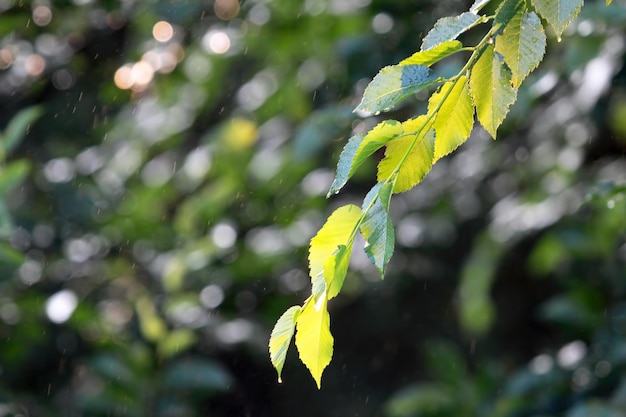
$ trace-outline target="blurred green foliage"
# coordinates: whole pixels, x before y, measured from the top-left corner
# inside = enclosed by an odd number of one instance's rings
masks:
[[[383,66],[409,56],[438,17],[457,14],[470,5],[458,1],[356,0],[218,0],[206,2],[0,1],[0,235],[0,416],[248,416],[403,416],[434,415],[539,416],[625,415],[626,248],[625,133],[624,1],[588,3],[559,43],[551,40],[544,63],[525,84],[495,143],[480,129],[452,156],[440,160],[419,188],[393,198],[392,213],[397,233],[396,251],[383,284],[367,257],[353,259],[344,295],[331,304],[337,352],[318,394],[295,358],[288,359],[283,372],[284,385],[278,385],[267,354],[268,333],[282,310],[307,298],[306,245],[334,207],[359,200],[372,185],[375,165],[365,165],[339,198],[325,199],[344,138],[376,126],[378,118],[362,119],[351,113],[371,77]],[[417,95],[396,111],[406,116],[425,109],[425,97]]]

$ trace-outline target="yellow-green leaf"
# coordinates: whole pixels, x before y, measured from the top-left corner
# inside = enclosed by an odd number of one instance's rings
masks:
[[[437,112],[434,123],[434,127],[436,134],[433,163],[450,153],[467,140],[471,132],[474,121],[474,110],[472,100],[470,96],[467,76],[461,76],[457,80],[445,83],[441,87],[436,93],[432,95],[429,101],[429,113]]]
[[[400,62],[400,65],[406,65],[415,64],[427,66],[429,67],[440,60],[459,51],[462,47],[461,41],[455,40],[450,40],[424,51],[419,51]]]
[[[509,110],[510,105],[515,102],[517,95],[517,91],[511,84],[511,72],[504,63],[500,54],[494,52],[494,45],[488,45],[485,49],[472,69],[470,77],[470,92],[475,106],[478,119],[483,127],[487,130],[494,139],[496,138],[496,132]]]
[[[530,12],[520,9],[518,13],[511,19],[505,28],[501,36],[496,37],[495,50],[503,56],[505,62],[511,70],[512,74],[511,82],[515,88],[519,87],[528,74],[536,68],[543,58],[546,47],[546,37],[540,19],[534,12]]]
[[[323,371],[327,367],[331,360],[333,352],[333,344],[334,340],[330,331],[330,318],[327,308],[327,300],[323,298],[316,308],[316,304],[311,296],[305,303],[297,320],[295,341],[299,354],[301,360],[309,370],[317,385],[321,389],[321,379]]]
[[[278,374],[278,382],[282,383],[281,374],[286,358],[287,351],[294,333],[296,323],[302,309],[300,306],[292,306],[282,314],[276,323],[271,333],[269,344],[270,359]]]
[[[383,182],[390,178],[395,178],[393,193],[408,191],[421,181],[431,168],[433,159],[435,135],[432,123],[428,121],[427,116],[423,115],[403,123],[406,136],[400,137],[388,143],[386,147],[385,156],[378,166],[378,182]]]
[[[348,258],[351,252],[354,238],[354,232],[361,215],[361,209],[355,205],[347,205],[341,207],[334,211],[323,226],[311,240],[309,252],[309,259],[310,275],[314,284],[314,278],[323,273],[326,284],[327,296],[328,299],[332,298],[338,294],[341,288],[345,274],[345,269],[341,267],[337,268],[335,266],[338,260],[338,256],[345,256],[347,251]],[[339,266],[344,265],[340,261]],[[342,245],[345,249],[341,250]]]
[[[613,0],[606,0],[606,5],[610,5],[612,1]]]
[[[583,4],[583,0],[532,0],[532,4],[535,9],[553,28],[559,40],[565,29],[579,13]]]

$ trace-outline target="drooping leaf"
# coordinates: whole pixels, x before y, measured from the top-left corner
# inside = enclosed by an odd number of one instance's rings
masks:
[[[494,52],[494,45],[488,45],[472,69],[470,77],[470,92],[474,102],[478,119],[483,127],[487,130],[494,139],[496,138],[496,132],[509,110],[510,105],[516,101],[517,91],[510,83],[511,73],[504,63],[500,54]]]
[[[560,38],[564,30],[579,13],[583,4],[583,0],[532,0],[532,4],[535,9],[553,28],[558,38]]]
[[[429,113],[437,111],[437,113],[434,123],[436,134],[433,163],[450,153],[467,140],[471,132],[474,121],[474,110],[472,100],[470,96],[467,76],[463,76],[454,81],[448,82],[442,85],[438,92],[432,95],[429,101]]]
[[[353,136],[346,145],[340,156],[335,178],[328,193],[329,196],[338,192],[366,159],[392,139],[403,134],[403,129],[401,123],[394,120],[387,120],[380,123],[364,136],[360,135]]]
[[[529,12],[521,10],[509,23],[505,28],[501,36],[497,36],[495,44],[495,51],[501,54],[512,73],[511,81],[514,87],[518,88],[529,73],[535,69],[543,58],[546,47],[546,36],[539,18],[534,12]]]
[[[448,56],[453,54],[461,49],[463,46],[461,42],[457,40],[451,40],[449,41],[443,42],[429,49],[417,52],[400,62],[400,65],[409,65],[413,64],[424,65],[429,67],[435,63]]]
[[[432,128],[432,122],[428,121],[427,116],[423,115],[403,123],[404,130],[407,135],[396,139],[387,144],[385,156],[378,166],[378,181],[383,182],[390,178],[396,177],[393,190],[394,193],[403,192],[409,190],[421,181],[431,168],[434,151],[435,134]]]
[[[333,354],[333,344],[334,340],[330,331],[330,318],[327,308],[327,300],[323,299],[317,309],[311,296],[305,303],[297,320],[295,341],[299,354],[301,360],[309,370],[317,385],[321,389],[321,377],[324,370],[330,362]]]
[[[422,43],[421,50],[424,51],[432,48],[444,42],[456,39],[461,34],[473,27],[482,20],[481,16],[471,12],[465,12],[458,16],[454,17],[445,17],[438,20],[433,27],[424,38]]]
[[[420,65],[395,65],[382,68],[367,87],[360,103],[354,111],[361,111],[375,114],[379,112],[388,111],[403,99],[408,96],[418,92],[437,82],[437,78],[428,67]]]
[[[281,374],[286,358],[287,351],[291,342],[295,330],[295,326],[301,311],[301,306],[292,306],[282,314],[276,323],[271,333],[269,344],[269,351],[271,361],[278,374],[278,382],[282,383]]]
[[[394,184],[387,182],[378,184],[372,188],[365,198],[361,209],[365,212],[370,205],[372,206],[366,214],[364,221],[361,225],[360,230],[364,237],[366,244],[364,250],[369,258],[379,271],[382,280],[386,267],[394,251],[395,239],[395,235],[393,225],[389,216],[389,206]]]
[[[343,257],[347,252],[348,256],[351,252],[354,238],[354,231],[361,215],[361,209],[355,205],[347,205],[339,208],[331,214],[324,225],[312,239],[309,251],[309,259],[310,275],[313,279],[319,275],[322,274],[326,283],[327,298],[331,299],[339,293],[346,271],[342,268],[334,268],[338,261],[343,261],[339,257]],[[327,262],[333,262],[332,269]],[[345,249],[337,251],[343,245]],[[343,272],[344,276],[336,275]],[[328,261],[330,257],[334,260]],[[343,262],[339,262],[340,267]]]

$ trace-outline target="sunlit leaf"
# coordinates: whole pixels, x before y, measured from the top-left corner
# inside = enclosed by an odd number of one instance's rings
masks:
[[[310,276],[313,279],[319,275],[323,275],[326,283],[327,293],[327,298],[329,299],[337,295],[341,288],[345,274],[344,268],[335,268],[335,264],[339,255],[343,256],[339,250],[342,245],[346,248],[342,250],[351,253],[353,242],[355,229],[361,215],[361,209],[355,205],[347,205],[339,208],[330,215],[326,222],[316,235],[312,238],[309,251],[309,258]],[[333,262],[332,268],[327,262],[329,258],[333,258]],[[344,276],[336,275],[343,271]]]
[[[448,56],[453,54],[458,51],[463,47],[462,43],[457,40],[451,40],[449,41],[443,42],[429,49],[417,52],[400,62],[400,65],[409,65],[413,64],[424,65],[429,67],[435,63]]]
[[[421,181],[431,168],[433,159],[435,135],[432,123],[428,121],[427,116],[423,115],[402,124],[407,135],[396,139],[387,144],[385,156],[378,166],[378,181],[383,182],[390,178],[395,178],[394,193],[403,192],[409,190]]]
[[[410,95],[418,92],[437,82],[437,79],[428,67],[421,65],[396,65],[382,68],[367,87],[360,103],[355,110],[374,114],[389,110],[406,97]]]
[[[481,16],[471,12],[465,12],[458,16],[454,17],[445,17],[438,20],[433,27],[424,38],[422,43],[421,50],[425,51],[445,42],[456,39],[461,34],[473,27],[482,20]]]
[[[301,311],[301,306],[292,306],[282,314],[276,323],[271,333],[269,344],[269,348],[270,358],[273,365],[277,372],[279,384],[282,381],[281,376],[283,367],[286,359],[286,355],[294,333],[296,323]]]
[[[543,58],[546,47],[546,37],[540,20],[534,12],[528,12],[520,9],[519,13],[514,16],[504,30],[501,36],[497,36],[495,44],[495,51],[499,53],[503,56],[505,62],[511,70],[512,74],[511,82],[515,88],[519,87],[522,82],[530,72],[536,68]]]
[[[344,280],[348,270],[350,257],[352,252],[352,241],[349,245],[339,245],[337,249],[331,257],[327,258],[324,264],[324,278],[329,280],[327,292],[327,299],[335,297],[340,291],[343,285]],[[315,302],[319,302],[317,298]]]
[[[327,302],[324,298],[317,309],[312,297],[306,301],[297,320],[295,341],[299,354],[301,360],[309,370],[318,387],[321,388],[321,378],[324,370],[330,362],[332,357],[334,340],[330,331],[330,318],[327,308]]]
[[[583,4],[583,0],[532,0],[532,4],[535,9],[553,28],[559,40],[565,29],[578,14]]]
[[[379,183],[369,191],[363,202],[362,210],[365,211],[371,205],[360,228],[366,243],[364,250],[369,258],[379,271],[382,280],[386,267],[394,251],[395,237],[393,225],[389,216],[389,206],[393,188],[393,184],[389,182]]]
[[[329,196],[338,192],[352,176],[363,162],[370,156],[388,142],[403,133],[403,129],[401,123],[394,120],[386,120],[377,125],[364,136],[360,135],[353,136],[348,142],[341,153],[338,164],[335,178],[328,193]]]
[[[487,130],[494,139],[496,138],[496,132],[509,110],[510,105],[516,101],[517,91],[510,83],[511,75],[510,71],[503,62],[502,58],[499,54],[495,53],[493,45],[488,45],[473,68],[470,77],[470,92],[474,102],[478,119],[483,127]]]
[[[433,163],[450,153],[467,140],[471,132],[474,121],[474,110],[472,100],[470,96],[467,76],[463,76],[455,80],[444,84],[436,93],[432,95],[429,101],[429,113],[437,112],[434,124],[436,135]]]
[[[610,5],[612,2],[612,0],[606,0],[606,5]]]

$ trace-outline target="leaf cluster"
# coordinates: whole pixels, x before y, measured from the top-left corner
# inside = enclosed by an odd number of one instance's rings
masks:
[[[271,335],[269,346],[271,360],[280,379],[288,348],[294,335],[300,358],[310,371],[319,389],[323,372],[332,359],[333,345],[327,303],[340,292],[347,270],[356,235],[361,232],[365,241],[364,251],[383,277],[394,250],[394,227],[388,215],[392,194],[407,191],[418,185],[437,161],[454,151],[468,139],[477,121],[494,139],[512,104],[516,101],[518,90],[523,81],[542,62],[546,49],[547,39],[542,19],[550,25],[559,41],[567,25],[578,15],[584,0],[532,0],[530,5],[524,0],[502,0],[492,16],[480,12],[491,0],[477,0],[467,12],[438,20],[424,38],[420,50],[395,65],[383,67],[367,87],[355,112],[361,115],[378,115],[391,109],[408,96],[427,89],[431,90],[426,113],[404,121],[384,120],[368,132],[350,137],[340,156],[335,177],[327,196],[338,193],[364,162],[376,152],[384,148],[384,156],[378,164],[377,183],[365,197],[362,206],[346,205],[332,213],[317,235],[311,240],[309,259],[312,294],[302,305],[289,308],[279,319]],[[436,64],[448,57],[462,53],[469,54],[465,65],[454,75],[446,76],[438,72]],[[476,28],[485,28],[486,33],[476,45],[468,46],[459,41],[459,35]]]

